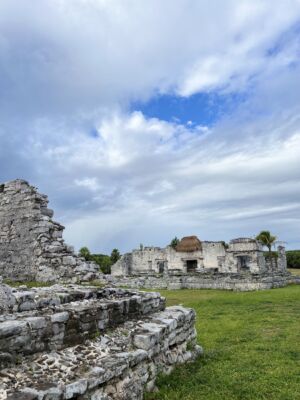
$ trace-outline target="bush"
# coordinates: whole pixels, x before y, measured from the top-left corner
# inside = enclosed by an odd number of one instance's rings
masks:
[[[273,259],[277,259],[278,257],[278,252],[276,251],[272,251],[271,253],[269,252],[264,252],[264,256],[266,260],[269,260],[270,258]]]
[[[99,265],[100,270],[105,274],[110,274],[111,272],[111,267],[121,256],[121,255],[118,249],[113,249],[111,255],[99,254],[92,254],[88,248],[86,247],[82,247],[79,252],[80,256],[84,258],[87,261],[92,261]]]
[[[110,274],[111,272],[111,268],[112,262],[110,256],[103,254],[92,254],[91,257],[91,261],[93,261],[97,264],[99,265],[101,271],[105,274]]]
[[[292,250],[286,252],[287,260],[287,267],[290,268],[300,268],[300,250]]]

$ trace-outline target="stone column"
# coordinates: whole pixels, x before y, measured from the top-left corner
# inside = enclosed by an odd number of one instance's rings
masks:
[[[285,248],[284,246],[278,246],[277,250],[278,252],[277,267],[279,272],[286,272],[287,270],[287,264]]]
[[[165,261],[164,264],[164,272],[163,273],[164,277],[168,277],[169,274],[168,269],[168,261]]]

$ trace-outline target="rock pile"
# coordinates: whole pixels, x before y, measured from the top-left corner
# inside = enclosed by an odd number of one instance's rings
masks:
[[[46,195],[39,194],[36,189],[25,181],[19,179],[0,185],[0,274],[5,278],[17,281],[30,281],[30,280],[55,282],[60,281],[80,280],[87,281],[99,275],[99,269],[96,264],[87,262],[75,254],[73,248],[65,244],[62,235],[64,227],[58,223],[52,220],[53,211],[48,208],[48,200]]]

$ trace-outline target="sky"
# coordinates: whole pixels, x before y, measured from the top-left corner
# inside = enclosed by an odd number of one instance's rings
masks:
[[[202,240],[228,240],[238,237],[253,237],[262,230],[269,230],[291,249],[300,248],[300,0],[23,0],[0,0],[0,183],[21,177],[49,196],[49,207],[55,210],[55,219],[64,224],[66,241],[78,248],[85,246],[98,253],[108,253],[117,246],[124,253],[142,245],[166,246],[176,236],[196,235]]]

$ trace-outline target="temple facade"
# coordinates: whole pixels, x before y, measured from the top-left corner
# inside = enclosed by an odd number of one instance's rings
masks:
[[[154,247],[146,247],[134,250],[130,253],[125,254],[121,258],[112,268],[112,275],[117,276],[127,276],[161,274],[168,274],[169,272],[192,273],[210,272],[227,273],[251,273],[255,274],[273,272],[286,272],[286,261],[285,250],[283,246],[278,246],[278,257],[270,262],[265,258],[262,245],[256,240],[251,238],[242,238],[234,239],[227,245],[223,242],[200,241],[196,236],[183,237],[176,247],[168,246],[164,248]]]

